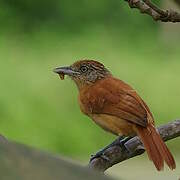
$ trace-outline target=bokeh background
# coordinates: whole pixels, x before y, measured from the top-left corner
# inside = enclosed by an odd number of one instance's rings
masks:
[[[81,59],[95,59],[105,64],[112,72],[117,77],[129,83],[135,88],[150,107],[156,120],[157,125],[164,124],[170,121],[180,118],[180,49],[179,45],[180,35],[180,28],[178,24],[166,23],[166,24],[154,22],[149,16],[140,14],[139,11],[130,9],[125,1],[115,0],[114,1],[106,0],[97,1],[95,0],[53,0],[49,1],[41,0],[1,0],[0,5],[0,122],[0,133],[12,140],[79,161],[86,164],[91,154],[108,144],[116,137],[105,132],[94,124],[89,118],[81,114],[78,105],[77,98],[78,92],[75,85],[67,78],[63,82],[51,71],[54,67],[71,64],[75,61]],[[128,161],[122,163],[110,169],[108,173],[115,177],[125,179],[138,179],[142,177],[146,177],[146,179],[178,179],[180,176],[180,139],[178,138],[167,143],[169,147],[175,156],[177,163],[177,171],[171,172],[167,169],[162,173],[157,173],[151,162],[148,161],[146,154]],[[167,5],[165,0],[164,2],[156,1],[161,7],[169,6],[174,6],[173,4]]]

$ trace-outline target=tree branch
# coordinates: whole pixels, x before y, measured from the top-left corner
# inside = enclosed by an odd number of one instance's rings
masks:
[[[117,145],[112,146],[102,152],[108,158],[106,159],[100,157],[96,158],[89,162],[89,167],[97,170],[103,172],[114,165],[121,162],[136,156],[143,154],[145,150],[144,149],[143,145],[140,140],[136,135],[135,137],[131,139],[125,143],[125,148]],[[173,139],[180,136],[180,120],[176,120],[174,121],[169,123],[165,125],[160,126],[158,129],[159,132],[161,136],[164,141],[169,141],[167,140]],[[119,139],[115,140],[118,141],[119,141]]]
[[[130,8],[136,8],[140,10],[140,12],[146,14],[150,16],[156,21],[169,22],[174,22],[172,23],[179,22],[180,22],[180,13],[177,12],[173,10],[169,9],[170,10],[165,10],[161,9],[158,7],[153,3],[149,0],[124,0],[129,3]]]
[[[73,162],[70,160],[66,160],[66,158],[59,155],[51,154],[19,143],[10,141],[4,137],[5,136],[0,135],[0,179],[3,180],[85,180],[83,179],[90,180],[113,180],[110,178],[102,175],[96,172],[94,172],[82,166],[78,163]]]

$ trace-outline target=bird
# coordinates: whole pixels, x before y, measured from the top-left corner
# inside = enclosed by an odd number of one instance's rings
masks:
[[[56,74],[57,73],[63,80],[65,75],[69,76],[75,83],[78,89],[79,94],[78,99],[79,105],[82,112],[89,117],[98,125],[105,130],[115,135],[124,137],[132,137],[136,135],[140,138],[145,148],[149,158],[154,164],[157,170],[160,171],[164,169],[164,163],[166,163],[171,170],[176,169],[176,164],[173,156],[156,129],[153,115],[147,105],[144,101],[132,87],[125,82],[113,76],[111,72],[101,63],[95,60],[84,59],[74,62],[72,65],[63,67],[58,67],[53,70]]]

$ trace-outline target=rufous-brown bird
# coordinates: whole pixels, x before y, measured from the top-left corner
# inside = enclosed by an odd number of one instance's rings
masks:
[[[80,93],[78,98],[81,111],[88,116],[97,124],[107,131],[108,131],[118,136],[122,135],[129,136],[133,136],[137,134],[140,138],[143,143],[149,157],[153,162],[158,171],[162,170],[164,166],[164,160],[169,167],[172,171],[176,166],[175,161],[171,153],[164,142],[161,138],[155,127],[154,120],[153,116],[150,110],[146,104],[132,87],[121,80],[115,78],[107,68],[102,64],[96,61],[92,60],[80,60],[71,65],[72,66],[55,68],[54,72],[59,74],[62,79],[64,79],[64,75],[68,75],[76,84]]]

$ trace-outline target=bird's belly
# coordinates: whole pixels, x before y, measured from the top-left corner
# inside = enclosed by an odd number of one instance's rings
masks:
[[[127,121],[114,116],[103,114],[95,114],[91,115],[91,117],[96,124],[97,124],[107,131],[108,131],[116,135],[126,135],[126,136],[130,135],[134,135],[135,133],[134,128],[134,124]]]

